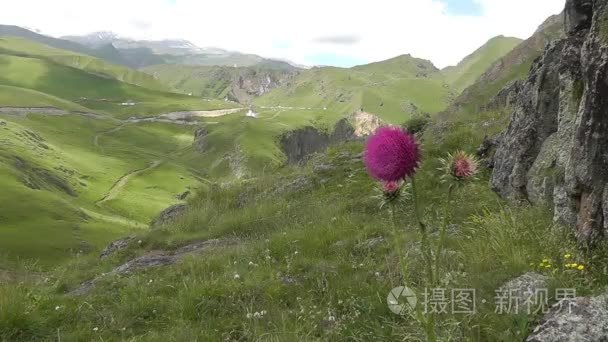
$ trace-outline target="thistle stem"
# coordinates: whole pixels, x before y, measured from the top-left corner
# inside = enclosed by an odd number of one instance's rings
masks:
[[[432,256],[428,238],[427,230],[425,225],[422,221],[422,217],[421,217],[417,192],[415,177],[411,177],[414,209],[415,218],[418,224],[421,235],[422,251],[425,262],[425,267],[428,279],[429,286],[434,286],[434,279],[432,265]],[[434,314],[430,311],[427,318],[425,330],[426,332],[427,342],[436,342]]]
[[[435,279],[439,282],[440,270],[440,264],[442,260],[442,256],[444,248],[447,232],[447,228],[449,224],[451,217],[451,206],[450,208],[451,201],[454,185],[450,184],[447,195],[447,201],[446,201],[442,227],[441,228],[436,254],[436,263],[435,268],[436,274]]]
[[[402,270],[402,276],[405,283],[406,286],[408,282],[408,266],[406,260],[402,251],[403,249],[401,237],[398,230],[398,226],[396,220],[396,205],[394,201],[390,203],[391,211],[390,209],[393,232],[393,240],[399,259]]]

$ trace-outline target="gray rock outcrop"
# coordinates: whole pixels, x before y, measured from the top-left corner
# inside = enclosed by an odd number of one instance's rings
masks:
[[[151,223],[151,227],[162,225],[173,222],[187,211],[188,207],[186,204],[177,204],[169,207],[163,210]]]
[[[551,43],[533,65],[528,78],[520,85],[510,124],[501,141],[494,157],[494,166],[491,182],[491,187],[503,197],[552,205],[555,220],[574,228],[580,243],[592,244],[602,238],[608,228],[608,187],[608,65],[608,0],[567,0],[564,17],[566,38]]]
[[[200,254],[212,250],[216,248],[225,247],[236,245],[239,241],[238,239],[213,239],[192,243],[171,251],[153,251],[129,261],[116,267],[110,273],[105,273],[93,279],[81,283],[79,287],[68,293],[74,296],[85,295],[95,288],[96,284],[101,280],[108,276],[119,275],[127,275],[145,269],[175,264],[183,260],[187,256]]]
[[[329,146],[345,142],[350,140],[362,138],[372,133],[379,127],[386,124],[375,115],[363,111],[359,111],[337,122],[332,132],[324,132],[314,127],[309,126],[289,132],[280,138],[280,145],[287,158],[287,162],[291,164],[299,164],[304,163],[311,154],[326,150]]]
[[[536,295],[538,290],[542,290],[547,288],[547,277],[539,273],[533,272],[529,272],[509,281],[499,288],[499,292],[503,293],[507,293],[513,298],[517,298],[523,300]]]
[[[99,258],[104,259],[121,250],[126,249],[129,245],[135,238],[134,236],[130,236],[128,237],[124,238],[111,242],[101,253]]]
[[[594,297],[580,297],[572,299],[565,299],[552,306],[548,313],[544,316],[539,325],[534,329],[532,334],[527,338],[527,342],[608,342],[608,295]]]

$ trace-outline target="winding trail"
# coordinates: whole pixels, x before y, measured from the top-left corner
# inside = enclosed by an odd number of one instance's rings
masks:
[[[99,141],[102,136],[114,133],[125,127],[126,125],[144,122],[154,122],[169,123],[185,125],[198,125],[204,123],[192,119],[199,117],[207,117],[212,118],[237,113],[245,109],[243,108],[235,108],[214,110],[196,111],[185,111],[171,112],[149,117],[134,117],[124,120],[119,119],[109,116],[91,112],[75,111],[64,110],[54,107],[16,107],[0,106],[0,114],[11,115],[26,116],[32,114],[50,116],[56,116],[79,115],[101,120],[110,120],[117,123],[117,126],[105,131],[99,132],[93,136],[93,145],[100,150],[103,155],[105,152]],[[130,171],[119,178],[104,195],[103,197],[94,203],[98,207],[102,207],[104,203],[116,198],[131,179],[143,173],[158,167],[166,161],[171,158],[171,153],[161,159],[155,160],[145,167]],[[83,212],[92,217],[97,219],[129,226],[136,228],[145,228],[149,226],[146,224],[126,218],[127,217],[104,214],[80,207]],[[205,182],[210,182],[196,173],[194,173],[196,178],[200,181]],[[217,124],[217,122],[205,122],[205,124]],[[180,153],[179,149],[173,153]]]
[[[131,178],[149,170],[151,170],[161,165],[165,161],[161,160],[156,160],[146,167],[134,170],[126,174],[119,178],[105,195],[102,199],[98,200],[95,204],[99,206],[106,202],[115,198],[120,192],[124,186],[128,183]]]
[[[89,216],[96,219],[103,221],[122,225],[140,229],[145,229],[149,227],[149,225],[133,220],[120,216],[103,214],[80,206],[80,210]]]
[[[127,123],[124,123],[109,130],[97,133],[94,137],[93,141],[94,147],[99,148],[103,155],[104,154],[105,154],[104,148],[99,145],[99,139],[102,135],[109,134],[116,132],[123,128],[126,124]]]

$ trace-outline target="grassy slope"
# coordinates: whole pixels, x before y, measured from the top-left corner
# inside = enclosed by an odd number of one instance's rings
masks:
[[[71,102],[75,102],[94,111],[104,111],[118,117],[141,116],[149,116],[171,111],[194,109],[198,110],[217,109],[229,107],[236,105],[217,100],[203,100],[189,96],[151,90],[122,82],[88,73],[78,69],[62,65],[49,60],[0,54],[0,85],[5,85],[33,90],[57,97]],[[12,106],[28,106],[29,98],[11,99]],[[123,106],[119,104],[130,100],[137,102],[136,106]],[[9,98],[5,94],[0,97]]]
[[[42,268],[54,265],[79,252],[99,248],[113,238],[144,227],[163,208],[178,201],[175,196],[200,183],[201,178],[192,166],[200,167],[198,155],[190,153],[187,165],[178,160],[173,162],[171,153],[190,147],[194,127],[169,124],[142,124],[121,126],[122,122],[112,119],[94,119],[82,116],[48,116],[37,114],[25,116],[2,115],[0,166],[3,178],[1,203],[5,210],[0,221],[0,248],[2,252],[0,264],[13,263],[18,259],[39,262]],[[230,107],[234,104],[151,90],[99,75],[99,71],[108,65],[86,56],[79,56],[25,41],[2,39],[0,43],[5,50],[0,54],[0,107],[55,107],[70,111],[97,112],[120,118],[137,115],[148,116],[172,111],[193,109],[202,110]],[[103,204],[96,205],[123,176],[155,162],[161,163],[160,167],[136,175]],[[137,106],[120,106],[127,99],[137,102]],[[30,57],[16,56],[17,47],[21,53],[27,51]],[[181,174],[180,181],[173,181],[171,175]],[[7,47],[14,48],[7,54]],[[79,67],[69,66],[75,62]],[[123,70],[118,67],[111,72]]]
[[[362,143],[353,143],[336,149],[311,161],[306,169],[289,169],[255,180],[204,189],[192,201],[191,211],[176,223],[139,235],[141,242],[101,263],[95,255],[79,259],[49,275],[50,282],[4,287],[0,294],[0,304],[7,308],[0,322],[0,336],[7,339],[61,338],[67,340],[119,339],[162,340],[337,340],[348,338],[367,340],[421,340],[423,335],[411,318],[394,315],[387,308],[386,297],[391,288],[402,284],[396,255],[391,243],[391,225],[387,211],[379,209],[374,184],[366,174],[361,161],[352,158],[361,151]],[[533,325],[536,315],[495,314],[495,290],[504,282],[525,272],[536,269],[541,259],[551,258],[555,271],[539,270],[551,277],[550,288],[576,288],[578,294],[591,293],[608,282],[603,270],[607,259],[599,257],[589,260],[552,224],[550,214],[542,208],[512,207],[502,202],[489,189],[485,172],[480,179],[457,190],[454,195],[453,222],[459,225],[447,242],[450,257],[444,260],[442,273],[445,288],[473,288],[477,290],[478,313],[471,315],[442,315],[437,319],[440,338],[470,341],[522,341]],[[439,181],[437,158],[456,148],[472,151],[483,137],[480,122],[492,122],[491,131],[504,128],[503,113],[479,113],[473,116],[458,116],[448,123],[435,126],[424,136],[424,162],[417,176],[420,192],[423,196],[424,218],[432,232],[442,223],[446,188]],[[83,298],[63,295],[64,291],[133,257],[159,249],[173,249],[192,241],[236,237],[242,240],[237,246],[217,249],[200,257],[191,257],[177,266],[151,269],[126,276],[110,276],[101,281],[92,293]],[[407,254],[409,285],[422,293],[424,286],[421,256],[416,247],[419,239],[411,219],[412,201],[407,199],[397,212]],[[575,260],[588,266],[588,272],[566,271],[563,267],[563,254],[573,251]],[[301,191],[276,192],[282,185],[303,177],[311,181],[311,187]],[[372,248],[359,244],[379,235],[389,240]],[[334,165],[333,171],[313,172],[314,165]],[[262,318],[247,318],[248,313],[267,312]]]
[[[197,173],[181,163],[172,161],[171,153],[189,147],[192,141],[192,127],[169,124],[146,124],[128,125],[119,130],[114,129],[121,124],[110,120],[99,120],[75,115],[56,117],[30,115],[26,117],[3,116],[0,137],[4,147],[0,154],[0,168],[2,172],[2,195],[0,202],[4,209],[0,227],[0,247],[8,260],[19,258],[40,260],[43,266],[54,265],[80,250],[97,249],[109,241],[130,231],[145,228],[148,222],[161,210],[171,204],[178,202],[177,195],[200,184]],[[96,205],[122,176],[151,164],[155,161],[163,161],[161,167],[138,175],[117,192],[115,198],[100,205]],[[43,235],[45,239],[31,239]]]
[[[170,64],[164,64],[145,67],[141,70],[161,80],[166,84],[185,93],[190,93],[203,97],[223,99],[228,95],[234,83],[238,81],[241,76],[245,79],[260,77],[269,77],[274,80],[293,72],[293,68],[289,69],[285,68],[283,69],[260,65],[255,66],[234,68],[230,66],[205,66]]]
[[[21,38],[15,37],[0,37],[0,53],[27,57],[42,58],[54,61],[60,64],[83,70],[90,73],[109,78],[112,78],[123,82],[140,86],[149,89],[163,91],[168,91],[171,89],[154,78],[142,72],[130,69],[123,66],[115,65],[94,57],[65,50],[58,49]]]
[[[87,111],[88,109],[75,103],[57,97],[33,90],[5,85],[0,85],[0,106],[17,107],[24,106],[24,104],[33,107],[52,107],[64,109],[70,111]]]
[[[176,223],[138,234],[139,243],[102,262],[94,252],[44,275],[49,281],[31,277],[0,287],[0,340],[256,340],[422,340],[422,332],[410,318],[394,315],[387,309],[386,297],[391,288],[402,284],[396,254],[390,243],[392,232],[388,213],[379,209],[374,185],[357,156],[363,145],[359,141],[333,149],[327,156],[316,156],[305,169],[283,168],[258,178],[203,187],[191,202],[191,210]],[[314,109],[261,109],[261,118],[252,120],[236,114],[208,120],[210,149],[200,160],[189,148],[189,128],[161,125],[130,126],[101,137],[101,152],[89,141],[94,132],[112,130],[112,124],[78,117],[49,118],[45,117],[14,118],[2,129],[16,154],[32,155],[27,159],[60,173],[57,164],[75,165],[75,177],[94,175],[84,180],[91,193],[75,185],[89,201],[108,186],[93,185],[99,180],[107,184],[116,178],[115,169],[132,170],[163,158],[164,163],[126,185],[129,192],[98,209],[106,215],[124,215],[138,219],[146,216],[161,201],[166,201],[178,191],[193,184],[188,178],[176,180],[175,173],[200,178],[230,167],[224,155],[237,148],[266,160],[281,161],[270,134],[310,123],[325,127],[363,103],[366,107],[387,96],[388,86],[369,101],[361,89],[371,82],[399,85],[411,76],[404,72],[393,79],[369,69],[349,73],[342,69],[328,68],[305,73],[318,83],[299,82],[259,102]],[[522,341],[530,330],[537,316],[495,314],[495,290],[507,280],[536,268],[542,258],[552,259],[553,270],[539,270],[551,277],[550,287],[576,288],[578,294],[589,294],[608,284],[605,255],[589,259],[576,251],[568,236],[552,224],[551,215],[542,208],[517,207],[501,202],[487,186],[488,173],[484,171],[479,180],[458,189],[451,205],[456,232],[448,237],[449,258],[444,259],[442,286],[449,288],[475,288],[478,292],[478,312],[473,315],[446,315],[438,318],[440,338],[471,341]],[[500,131],[507,125],[507,114],[463,111],[428,129],[423,136],[424,163],[416,178],[423,198],[423,216],[432,234],[443,221],[446,188],[439,181],[437,158],[457,149],[474,151],[485,135]],[[201,257],[192,257],[173,267],[152,269],[124,277],[108,276],[86,298],[66,296],[65,291],[136,256],[161,249],[173,249],[192,241],[236,237],[242,240],[237,246],[215,250]],[[34,208],[60,223],[75,221],[74,203],[79,201],[61,193],[55,187],[30,193],[14,180],[2,186],[14,189],[2,200],[27,203],[18,196],[52,196],[35,201],[46,205]],[[412,219],[412,201],[407,199],[397,212],[404,241],[400,247],[407,253],[409,285],[421,293],[425,288],[417,232]],[[574,251],[576,261],[588,265],[586,272],[564,270],[563,254]],[[285,184],[305,178],[312,185],[304,191],[275,191]],[[20,175],[9,162],[0,163],[8,180]],[[39,140],[22,131],[27,127],[35,130],[53,150],[42,148]],[[359,244],[381,235],[390,241],[371,247]],[[436,105],[418,93],[415,105],[429,109]],[[30,237],[34,230],[12,229],[5,234],[14,241],[10,233]],[[48,236],[71,240],[65,231],[51,230]],[[23,205],[10,211],[23,213],[21,218],[32,218]],[[315,165],[334,165],[334,170],[315,172]],[[329,99],[314,94],[323,87],[329,87]],[[88,160],[103,152],[104,163],[93,164]],[[92,216],[87,223],[96,228],[106,227]],[[399,123],[403,116],[384,113],[384,117]],[[248,313],[267,311],[263,318],[247,318]],[[13,248],[25,252],[31,247],[24,243]],[[211,170],[206,174],[193,173],[192,168]],[[435,75],[423,79],[434,87]],[[52,122],[56,119],[86,122]],[[42,253],[52,253],[42,243]],[[104,229],[89,229],[90,235]],[[15,158],[10,152],[2,158]]]
[[[447,107],[450,91],[444,85],[443,77],[430,65],[425,65],[423,69],[417,65],[425,62],[408,56],[401,56],[388,61],[347,69],[327,67],[317,68],[302,72],[295,80],[286,86],[275,89],[254,102],[261,106],[284,106],[320,109],[327,108],[328,116],[323,120],[334,123],[339,118],[361,108],[373,112],[389,122],[397,123],[406,121],[416,110],[434,113]]]
[[[459,93],[474,83],[492,64],[512,50],[516,46],[520,44],[523,40],[516,38],[500,36],[491,39],[481,47],[463,60],[455,66],[443,69],[442,71],[446,76],[446,81]]]
[[[547,19],[532,36],[521,43],[514,48],[497,61],[472,84],[459,95],[454,101],[452,108],[457,111],[461,109],[468,111],[474,111],[487,104],[489,100],[499,92],[504,87],[512,81],[523,79],[527,76],[529,70],[534,60],[541,54],[547,43],[563,36],[563,15],[556,15]]]
[[[205,97],[223,98],[227,95],[228,89],[231,82],[231,77],[230,68],[214,66],[200,66],[169,64],[163,65],[156,65],[143,68],[141,70],[161,80],[166,84],[187,93],[191,93]]]

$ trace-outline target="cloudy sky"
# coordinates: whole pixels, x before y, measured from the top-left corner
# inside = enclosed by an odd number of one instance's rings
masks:
[[[408,53],[421,58],[429,59],[440,67],[454,64],[492,37],[500,34],[522,38],[528,38],[549,15],[560,13],[566,0],[243,0],[6,0],[0,12],[0,23],[24,26],[54,36],[73,34],[84,34],[96,31],[113,31],[122,36],[143,39],[183,38],[203,47],[211,46],[261,55],[267,57],[288,59],[300,64],[348,66],[381,60]]]

